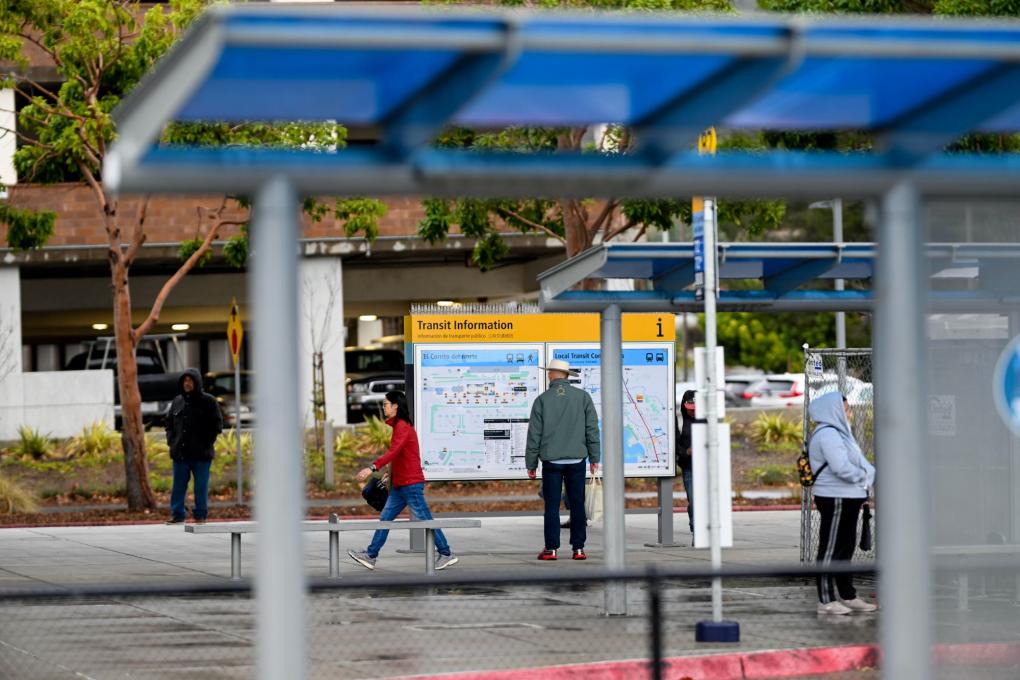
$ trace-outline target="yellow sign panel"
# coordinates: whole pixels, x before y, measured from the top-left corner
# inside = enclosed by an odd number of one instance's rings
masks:
[[[235,299],[232,299],[231,307],[228,320],[227,331],[228,344],[231,352],[234,365],[238,364],[240,350],[243,338],[243,327],[240,318],[239,309]]]
[[[539,342],[598,342],[600,338],[600,318],[598,314],[499,314],[485,315],[452,313],[448,314],[405,317],[405,336],[415,343]],[[622,338],[623,342],[674,341],[674,314],[623,314],[622,319]]]
[[[717,136],[715,128],[711,127],[699,136],[698,147],[698,151],[700,155],[714,155],[717,150]]]

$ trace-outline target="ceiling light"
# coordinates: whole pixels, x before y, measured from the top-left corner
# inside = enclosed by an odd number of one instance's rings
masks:
[[[109,328],[108,324],[104,323],[95,323],[91,325],[92,329],[99,331],[107,330]]]
[[[185,331],[190,328],[190,324],[186,323],[176,323],[171,325],[171,329],[174,331]]]
[[[359,315],[359,321],[370,322],[377,321],[379,316],[372,314],[368,314],[366,315]]]
[[[436,306],[443,307],[453,307],[455,303],[450,300],[440,300],[436,302]]]

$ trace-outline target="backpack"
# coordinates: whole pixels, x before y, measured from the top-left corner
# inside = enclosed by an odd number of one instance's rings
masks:
[[[826,461],[817,471],[813,472],[810,463],[808,448],[810,443],[810,438],[803,447],[800,455],[797,460],[797,470],[801,486],[807,488],[812,487],[823,470],[829,465]]]

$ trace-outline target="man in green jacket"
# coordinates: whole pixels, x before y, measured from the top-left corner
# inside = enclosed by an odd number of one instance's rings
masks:
[[[560,541],[559,507],[561,499],[561,491],[566,483],[570,517],[570,540],[575,560],[585,560],[586,522],[584,505],[585,457],[589,460],[591,473],[596,474],[600,460],[600,445],[598,419],[594,403],[588,393],[571,385],[567,377],[574,373],[566,361],[553,359],[546,368],[550,382],[546,391],[537,398],[532,407],[527,435],[526,464],[529,478],[536,479],[539,459],[542,463],[542,487],[545,506],[544,517],[544,532],[545,548],[538,556],[538,560],[556,560]]]

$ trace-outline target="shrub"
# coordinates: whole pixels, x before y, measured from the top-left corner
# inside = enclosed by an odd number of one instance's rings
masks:
[[[222,432],[217,438],[214,447],[216,454],[223,456],[235,456],[237,449],[237,436],[236,429],[231,429]],[[251,433],[243,433],[241,436],[241,442],[242,456],[250,455],[253,447],[253,439]]]
[[[109,453],[115,449],[119,442],[119,435],[103,421],[97,421],[84,427],[79,435],[71,439],[67,448],[67,454],[74,456],[95,456]]]
[[[800,423],[789,420],[781,414],[770,414],[762,412],[751,425],[751,438],[760,445],[777,445],[788,444],[799,445],[803,438],[803,429]]]
[[[392,435],[392,428],[379,418],[373,417],[368,418],[365,426],[359,436],[360,449],[362,447],[369,449],[373,453],[380,452],[388,448],[390,444]]]
[[[32,493],[12,480],[0,475],[0,512],[7,514],[19,512],[36,512],[38,508],[36,501]]]
[[[357,455],[358,443],[356,438],[351,431],[345,429],[338,434],[335,439],[334,449],[336,457],[341,460],[348,460],[353,458]]]
[[[785,485],[793,481],[794,469],[792,465],[776,464],[767,464],[759,467],[752,468],[748,473],[749,482],[756,485],[773,486]]]
[[[19,441],[15,444],[14,451],[17,455],[30,457],[35,460],[40,460],[53,451],[53,442],[48,435],[42,434],[33,428],[26,426],[21,426],[18,431],[19,433]]]

